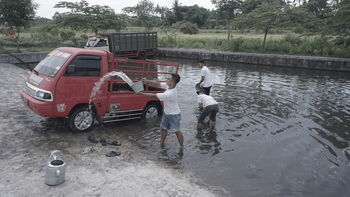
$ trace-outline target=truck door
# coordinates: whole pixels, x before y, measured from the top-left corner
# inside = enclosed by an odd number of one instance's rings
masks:
[[[68,115],[72,108],[78,104],[88,104],[90,96],[92,89],[97,81],[101,78],[103,73],[102,69],[102,65],[107,62],[107,58],[103,56],[89,55],[77,55],[69,64],[66,68],[64,73],[59,80],[56,86],[56,97],[55,99],[56,111],[58,115]],[[107,85],[105,82],[101,87],[99,92],[93,101],[99,114],[104,113],[106,109],[107,95]]]

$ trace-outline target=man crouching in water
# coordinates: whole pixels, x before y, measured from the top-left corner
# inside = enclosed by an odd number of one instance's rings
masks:
[[[197,99],[197,101],[199,105],[199,109],[201,112],[198,119],[197,130],[198,130],[200,134],[201,132],[204,127],[204,120],[208,115],[209,117],[209,125],[210,129],[214,129],[215,128],[216,120],[216,115],[219,110],[218,103],[214,98],[210,96],[205,94],[205,89],[201,88],[200,88],[195,92],[198,94]]]
[[[156,93],[158,94],[151,93],[147,93],[139,92],[139,94],[149,97],[156,97],[164,103],[164,111],[162,119],[160,126],[160,134],[161,136],[160,143],[163,148],[164,143],[167,136],[168,132],[175,132],[180,145],[180,153],[183,153],[183,149],[184,149],[183,145],[184,139],[182,132],[180,130],[180,126],[181,116],[180,109],[178,105],[177,89],[176,86],[180,80],[180,76],[177,74],[171,74],[171,77],[167,79],[165,83],[164,82],[160,83],[159,81],[148,80],[144,78],[142,80],[144,84],[165,89],[167,90],[162,93]]]

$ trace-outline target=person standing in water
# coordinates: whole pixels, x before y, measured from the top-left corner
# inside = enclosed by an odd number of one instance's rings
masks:
[[[156,93],[158,94],[151,93],[147,93],[139,92],[139,94],[149,97],[156,97],[164,103],[164,111],[162,119],[160,126],[160,134],[161,136],[160,143],[163,148],[168,132],[172,132],[176,134],[178,141],[180,145],[180,153],[183,153],[183,149],[184,149],[183,145],[184,139],[182,132],[180,130],[181,112],[178,103],[177,90],[176,86],[180,79],[180,75],[173,73],[166,81],[161,83],[157,81],[152,80],[148,80],[144,78],[142,80],[144,84],[165,89],[167,90],[162,93]]]
[[[212,86],[212,81],[210,75],[209,69],[204,65],[204,61],[202,60],[198,60],[197,63],[198,67],[202,68],[201,69],[201,78],[198,84],[204,89],[204,93],[207,95],[210,95],[210,90]]]

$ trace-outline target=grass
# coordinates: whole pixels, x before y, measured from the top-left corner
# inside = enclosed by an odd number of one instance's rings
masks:
[[[203,49],[213,49],[226,51],[239,52],[273,53],[280,54],[303,55],[329,56],[338,57],[350,57],[350,37],[339,38],[334,36],[321,37],[316,35],[312,36],[304,36],[299,34],[276,31],[278,33],[268,34],[266,42],[266,46],[263,50],[262,46],[263,34],[252,31],[245,31],[245,32],[234,30],[229,41],[227,38],[227,30],[217,29],[201,29],[199,34],[191,35],[185,34],[169,29],[165,30],[160,28],[154,28],[152,31],[158,32],[158,47],[192,48]],[[95,34],[88,32],[73,32],[74,36],[69,39],[75,42],[67,42],[67,38],[63,39],[58,35],[51,35],[45,32],[38,31],[35,29],[30,32],[25,32],[20,34],[20,42],[21,46],[20,50],[23,52],[32,51],[49,51],[62,46],[83,47],[87,37]],[[0,53],[17,52],[16,42],[5,35],[0,35]],[[123,32],[138,32],[145,31],[143,27],[129,27]],[[109,30],[106,32],[113,32],[113,30]]]

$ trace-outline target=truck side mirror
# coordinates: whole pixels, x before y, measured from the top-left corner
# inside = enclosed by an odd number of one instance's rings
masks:
[[[74,64],[70,64],[68,67],[68,68],[66,73],[69,74],[76,72],[75,71],[75,65]]]

